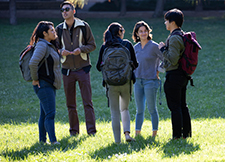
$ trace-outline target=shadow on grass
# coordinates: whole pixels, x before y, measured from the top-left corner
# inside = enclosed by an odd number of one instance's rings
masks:
[[[164,154],[163,158],[168,158],[168,157],[170,158],[174,156],[178,156],[182,154],[191,154],[196,151],[200,150],[200,146],[199,144],[195,144],[191,143],[186,139],[179,139],[177,140],[171,140],[163,145],[161,148],[162,149]]]
[[[28,156],[33,155],[40,155],[40,153],[44,155],[42,156],[46,156],[50,154],[56,150],[62,150],[62,152],[66,152],[66,151],[74,149],[78,147],[79,147],[80,142],[83,141],[89,137],[91,137],[87,135],[82,135],[84,136],[66,137],[59,141],[60,143],[60,145],[55,145],[39,143],[39,142],[36,143],[30,147],[25,147],[22,149],[18,151],[15,151],[11,149],[7,149],[0,154],[2,156],[6,158],[6,159],[15,160],[24,160],[28,158]]]
[[[159,142],[152,137],[151,136],[145,139],[141,136],[139,136],[135,138],[136,140],[136,142],[132,142],[128,143],[127,142],[118,144],[114,143],[107,144],[109,145],[105,147],[97,150],[90,154],[90,156],[94,159],[98,160],[109,159],[113,156],[117,156],[115,157],[122,156],[126,156],[127,154],[131,154],[135,151],[136,152],[138,152],[147,148],[149,149],[157,147],[159,147]]]

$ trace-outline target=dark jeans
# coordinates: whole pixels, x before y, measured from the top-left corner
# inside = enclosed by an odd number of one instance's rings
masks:
[[[54,121],[56,108],[55,107],[55,100],[56,90],[53,85],[43,80],[39,80],[40,88],[37,86],[33,86],[34,90],[38,97],[40,101],[40,114],[38,126],[39,126],[39,141],[42,142],[46,142],[46,131],[48,134],[49,138],[51,142],[56,142],[55,129]]]
[[[70,73],[68,76],[64,75],[63,74],[64,89],[66,97],[69,119],[70,126],[70,130],[69,130],[71,135],[79,134],[79,121],[77,112],[76,95],[76,82],[78,81],[84,108],[85,113],[86,125],[87,133],[90,134],[96,134],[95,117],[94,110],[92,102],[92,94],[90,80],[90,74],[81,69],[82,70],[74,71],[70,71]]]
[[[173,132],[173,138],[179,138],[183,136],[184,138],[189,137],[191,137],[191,121],[189,112],[188,107],[186,103],[186,92],[188,80],[188,78],[184,75],[176,70],[174,71],[170,71],[166,76],[166,80],[164,84],[164,91],[166,95],[167,105],[171,112],[172,128]]]

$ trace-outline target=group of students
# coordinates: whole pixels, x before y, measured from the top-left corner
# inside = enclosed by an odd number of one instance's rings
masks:
[[[191,137],[191,121],[190,116],[186,102],[186,88],[188,80],[184,73],[179,68],[178,60],[181,56],[184,49],[185,48],[181,37],[177,35],[169,35],[165,44],[161,42],[158,44],[152,40],[151,29],[146,22],[140,21],[135,24],[133,31],[132,37],[135,43],[134,47],[129,40],[123,39],[125,31],[122,25],[116,22],[110,24],[103,35],[103,44],[100,49],[98,61],[96,67],[98,71],[101,71],[102,56],[105,49],[113,43],[121,43],[130,51],[131,59],[133,63],[132,70],[133,71],[131,81],[119,86],[107,85],[108,90],[109,104],[111,113],[112,127],[114,135],[115,143],[121,143],[121,137],[120,116],[122,121],[124,135],[127,142],[136,141],[130,135],[130,117],[128,108],[130,100],[130,87],[134,86],[134,94],[137,111],[136,114],[135,136],[140,135],[144,118],[145,104],[147,101],[147,107],[151,116],[152,124],[152,135],[154,138],[157,134],[159,119],[156,103],[157,90],[160,86],[159,69],[162,65],[166,72],[166,80],[164,84],[164,91],[166,95],[167,105],[171,112],[173,139],[184,138]],[[55,101],[56,89],[61,88],[61,72],[63,75],[63,82],[70,127],[69,131],[71,136],[75,136],[79,134],[79,121],[77,112],[76,97],[76,82],[78,82],[85,112],[86,128],[89,135],[96,135],[95,115],[92,100],[92,96],[90,80],[90,71],[91,67],[89,53],[95,50],[96,46],[89,24],[74,17],[75,11],[74,5],[70,2],[64,1],[61,5],[62,16],[65,21],[58,25],[55,30],[53,22],[43,21],[39,22],[32,34],[30,44],[36,44],[34,52],[29,64],[31,72],[33,88],[40,101],[40,115],[38,124],[39,128],[39,141],[45,143],[47,133],[52,144],[59,144],[56,138],[54,122],[55,114]],[[181,28],[183,21],[183,13],[177,9],[169,10],[165,15],[165,24],[167,29],[171,33],[175,31],[182,32]],[[48,51],[51,51],[47,60],[48,64],[37,67]],[[103,82],[103,86],[108,83]]]

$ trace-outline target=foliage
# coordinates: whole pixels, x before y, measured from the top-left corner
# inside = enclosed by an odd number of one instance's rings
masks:
[[[88,0],[66,0],[69,1],[74,4],[75,8],[77,5],[79,8],[83,8],[84,5],[88,3]]]
[[[140,1],[134,0],[127,0],[127,2],[126,7],[127,11],[154,11],[155,9],[157,0],[138,0]],[[195,10],[195,0],[166,0],[164,4],[164,10],[168,10],[172,8],[178,8],[182,10]],[[107,1],[101,2],[99,2],[92,6],[89,10],[92,11],[119,11],[120,9],[120,0],[118,0],[119,2],[117,6],[116,4],[116,0],[111,0],[110,2],[106,0]],[[225,9],[224,0],[204,0],[203,2],[202,0],[204,10],[223,10]]]
[[[101,85],[102,77],[95,67],[98,58],[98,54],[102,41],[102,34],[110,23],[114,21],[120,22],[125,28],[125,38],[131,40],[131,35],[134,24],[140,20],[146,21],[153,30],[153,40],[157,42],[164,41],[169,34],[167,30],[166,32],[163,18],[157,19],[128,18],[96,19],[94,18],[86,20],[90,25],[94,34],[97,46],[96,50],[90,54],[93,66],[91,70],[91,80],[97,127],[98,133],[93,137],[87,135],[86,131],[84,114],[81,98],[78,87],[77,100],[78,112],[79,116],[81,132],[79,136],[73,137],[69,137],[69,130],[68,118],[63,87],[57,91],[56,106],[56,135],[61,145],[55,146],[42,144],[38,143],[38,128],[37,124],[39,116],[39,103],[30,83],[25,82],[20,75],[18,64],[19,54],[22,49],[29,43],[29,39],[34,28],[40,20],[36,19],[18,19],[18,26],[10,26],[7,19],[0,19],[0,33],[1,37],[0,41],[1,47],[0,54],[1,58],[0,73],[0,161],[106,161],[194,161],[225,161],[224,155],[225,147],[225,111],[225,96],[224,89],[225,85],[224,78],[225,69],[224,44],[223,46],[225,32],[223,28],[225,24],[224,18],[205,17],[201,18],[185,17],[183,29],[186,31],[194,30],[197,34],[197,38],[203,49],[199,53],[199,63],[196,71],[193,76],[195,87],[188,86],[187,99],[192,119],[193,138],[185,140],[181,139],[176,141],[170,141],[171,135],[171,128],[170,113],[167,107],[164,95],[162,95],[162,105],[157,105],[160,118],[158,135],[155,139],[151,137],[151,118],[146,109],[144,125],[142,131],[142,136],[138,137],[134,143],[126,143],[122,134],[122,143],[118,145],[114,143],[111,122],[110,110],[107,106],[107,100],[105,96],[105,90]],[[131,135],[134,136],[135,118],[136,106],[133,98],[130,104],[129,108],[131,119]],[[62,20],[56,19],[51,19],[56,26]],[[160,74],[163,83],[165,74]]]

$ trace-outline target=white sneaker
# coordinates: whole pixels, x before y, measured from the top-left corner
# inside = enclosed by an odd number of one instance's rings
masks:
[[[56,142],[58,141],[54,142],[53,141],[52,145],[60,145],[60,142]]]

